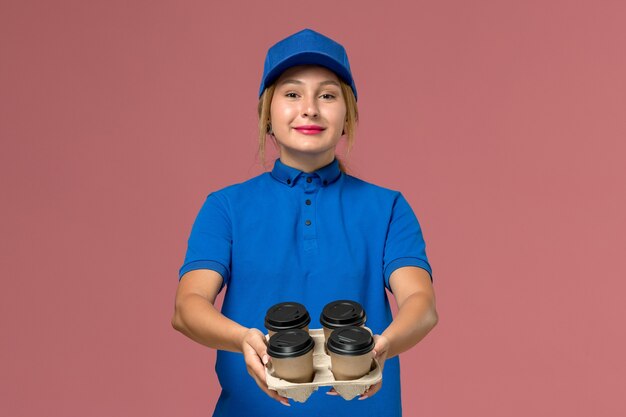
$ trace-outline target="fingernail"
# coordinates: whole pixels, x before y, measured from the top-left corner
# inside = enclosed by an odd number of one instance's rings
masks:
[[[266,355],[264,355],[262,359],[264,365],[266,365],[268,362],[268,356]]]
[[[338,394],[337,392],[333,391],[329,391],[325,393],[328,395],[337,396]]]
[[[358,399],[360,400],[363,400],[368,398],[368,396],[366,395],[362,396]]]
[[[280,401],[281,403],[282,404],[286,406],[291,406],[291,404],[286,400],[282,401]]]

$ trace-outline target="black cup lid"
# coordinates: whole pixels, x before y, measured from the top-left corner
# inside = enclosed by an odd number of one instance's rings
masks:
[[[358,302],[350,300],[338,300],[327,304],[324,308],[320,317],[320,321],[321,325],[330,329],[335,329],[347,326],[360,326],[364,324],[366,320],[366,314],[362,306]]]
[[[327,349],[331,352],[342,355],[356,356],[365,354],[373,350],[375,344],[372,334],[367,330],[361,327],[350,326],[339,329],[333,331],[327,343]]]
[[[269,330],[277,332],[283,330],[299,328],[304,328],[310,323],[311,319],[309,314],[305,306],[299,303],[293,302],[283,302],[274,305],[267,310],[265,321],[265,327]]]
[[[299,329],[293,329],[276,332],[277,333],[270,337],[269,344],[267,350],[269,356],[277,358],[289,358],[301,356],[311,351],[314,347],[314,341],[307,331]]]

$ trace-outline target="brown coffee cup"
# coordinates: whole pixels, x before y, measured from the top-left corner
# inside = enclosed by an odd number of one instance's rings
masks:
[[[312,382],[314,378],[314,365],[313,361],[314,341],[307,331],[300,329],[293,329],[291,330],[279,331],[270,337],[267,352],[271,359],[274,369],[274,376],[290,382],[299,383],[305,383]]]
[[[372,351],[375,345],[373,336],[368,330],[361,327],[351,326],[335,330],[331,334],[327,343],[327,347],[331,360],[331,370],[336,380],[354,380],[368,374],[372,368],[373,362],[373,358]]]
[[[302,329],[308,332],[309,328],[308,326],[311,320],[310,316],[305,306],[299,303],[293,302],[283,302],[274,305],[268,309],[265,318],[265,326],[270,337],[280,331],[294,329]]]
[[[334,330],[350,326],[359,326],[364,327],[366,320],[366,313],[362,306],[358,302],[350,300],[337,300],[327,304],[323,309],[320,318],[320,323],[323,327],[326,345],[329,339],[330,335]],[[328,353],[326,346],[325,350],[328,355]]]

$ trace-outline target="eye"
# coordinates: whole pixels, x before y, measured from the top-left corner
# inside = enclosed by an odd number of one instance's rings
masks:
[[[293,92],[289,92],[284,95],[287,97],[292,98],[296,98],[297,96],[297,94]]]
[[[333,99],[336,97],[332,94],[329,94],[327,93],[320,96],[324,99]]]

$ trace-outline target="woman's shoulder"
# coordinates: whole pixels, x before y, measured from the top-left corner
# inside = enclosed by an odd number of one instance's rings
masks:
[[[264,183],[266,183],[268,178],[269,172],[265,172],[243,181],[219,187],[213,190],[208,193],[225,198],[232,198],[242,194],[248,194],[251,192],[259,192]]]
[[[344,173],[345,183],[346,181],[346,186],[359,192],[364,193],[368,193],[384,198],[395,199],[402,193],[395,189],[387,187],[367,181],[361,178],[356,177],[352,175]]]

